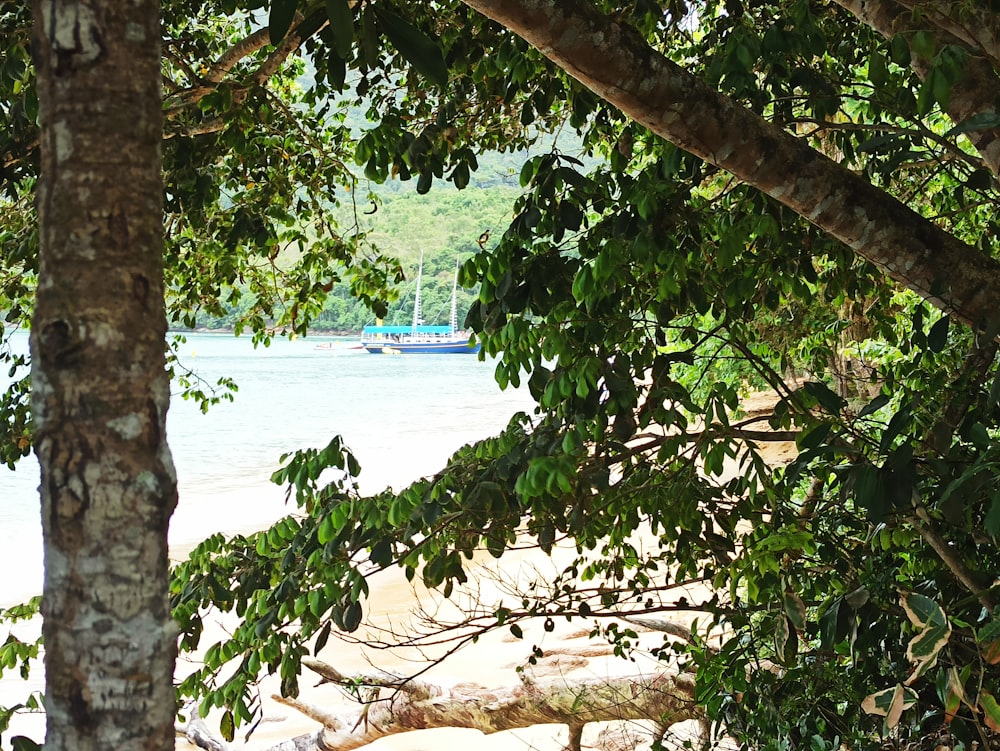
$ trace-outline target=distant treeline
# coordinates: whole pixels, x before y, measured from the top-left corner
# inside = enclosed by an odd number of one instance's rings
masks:
[[[422,314],[426,324],[448,324],[456,262],[465,260],[478,251],[480,239],[488,234],[495,237],[503,233],[510,221],[513,202],[520,191],[513,168],[503,167],[502,154],[480,169],[480,183],[458,192],[450,183],[436,183],[430,192],[424,195],[416,193],[414,181],[374,187],[377,209],[373,212],[367,197],[362,197],[360,188],[356,193],[357,207],[349,195],[341,199],[342,228],[352,227],[357,216],[370,242],[385,254],[399,259],[407,279],[398,288],[399,299],[391,305],[385,324],[405,324],[411,322],[417,269],[423,253]],[[310,328],[317,332],[356,332],[375,319],[367,307],[350,295],[349,284],[346,280],[332,289],[322,312],[313,318]],[[253,300],[245,296],[223,316],[198,315],[197,327],[205,329],[232,329]],[[458,289],[458,319],[461,326],[476,291]],[[519,167],[525,156],[506,156],[506,160]]]

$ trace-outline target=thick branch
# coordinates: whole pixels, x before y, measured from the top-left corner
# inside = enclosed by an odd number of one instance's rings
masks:
[[[652,720],[667,726],[690,719],[700,719],[704,716],[694,701],[694,676],[659,673],[617,678],[559,681],[543,684],[533,683],[499,689],[489,689],[465,684],[449,689],[434,687],[416,692],[398,691],[337,716],[298,701],[273,697],[325,725],[318,736],[302,736],[297,742],[311,741],[315,745],[300,747],[346,751],[364,746],[386,736],[427,728],[471,728],[490,733],[548,723],[565,724],[573,730],[587,723],[621,720]]]
[[[993,332],[1000,330],[1000,264],[944,231],[863,179],[699,80],[651,48],[635,30],[618,24],[582,0],[463,0],[468,5],[516,32],[578,81],[658,135],[765,192],[834,237],[939,308],[969,324]]]
[[[222,55],[216,61],[206,74],[202,78],[205,82],[216,84],[222,82],[227,74],[244,58],[256,52],[269,44],[269,29],[264,27],[234,44]]]
[[[302,664],[306,667],[319,675],[323,679],[320,683],[329,683],[359,685],[371,687],[389,688],[405,692],[416,700],[424,700],[434,696],[437,690],[435,686],[414,680],[409,680],[383,672],[376,675],[368,674],[348,677],[341,673],[332,666],[322,661],[307,657],[302,659]]]
[[[626,622],[634,624],[678,638],[688,643],[695,643],[695,639],[690,626],[685,626],[666,619],[640,616],[631,616],[624,619]]]
[[[174,63],[185,70],[192,79],[198,82],[198,85],[180,91],[172,95],[167,101],[173,104],[164,112],[168,118],[186,109],[214,90],[224,81],[226,76],[242,59],[255,53],[269,44],[269,30],[265,27],[244,38],[229,48],[204,75],[198,75],[182,60],[173,56],[169,56]]]
[[[207,751],[229,751],[228,745],[221,739],[215,736],[208,728],[204,721],[200,718],[194,718],[184,726],[176,728],[176,733],[184,737],[192,744]]]
[[[927,21],[955,37],[971,48],[981,51],[996,64],[1000,64],[1000,23],[994,10],[988,10],[973,3],[958,3],[953,0],[896,0],[899,4],[913,10],[919,10],[919,15],[925,26]]]
[[[178,131],[165,133],[165,137],[176,135],[194,136],[218,132],[224,129],[231,119],[231,113],[242,105],[253,86],[263,86],[301,45],[310,36],[325,26],[326,22],[316,22],[315,18],[304,19],[300,14],[296,14],[296,25],[246,80],[236,83],[232,98],[232,106],[228,112],[209,121],[182,128]],[[174,103],[165,109],[164,115],[167,120],[173,119],[216,89],[239,60],[258,51],[269,44],[269,33],[265,27],[232,46],[215,64],[206,75],[200,78],[201,84],[168,97],[168,104]]]
[[[979,113],[995,111],[1000,97],[1000,81],[994,67],[997,44],[991,27],[983,27],[983,33],[992,37],[990,58],[983,56],[980,41],[962,33],[962,27],[958,22],[948,23],[948,16],[939,10],[929,16],[938,28],[932,30],[940,46],[948,44],[971,48],[962,79],[951,87],[947,111],[953,122],[961,123]],[[899,34],[909,36],[921,30],[927,31],[927,17],[922,16],[920,21],[915,20],[913,13],[901,7],[917,3],[897,3],[890,0],[834,0],[841,6],[886,38]],[[967,137],[983,158],[985,164],[995,174],[1000,175],[1000,129],[989,128],[967,133]],[[931,62],[913,53],[910,65],[921,79],[926,78]]]

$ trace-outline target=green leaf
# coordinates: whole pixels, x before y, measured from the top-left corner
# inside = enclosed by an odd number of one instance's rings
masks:
[[[270,9],[268,27],[269,35],[271,44],[276,46],[283,40],[291,26],[297,10],[298,0],[273,0]]]
[[[393,557],[393,547],[391,538],[387,537],[379,541],[372,549],[370,555],[370,559],[373,564],[381,568],[386,568],[391,564]]]
[[[888,79],[888,71],[886,59],[880,52],[873,52],[869,59],[868,68],[868,77],[872,84],[877,88],[884,86]]]
[[[373,6],[378,18],[380,28],[388,39],[415,69],[432,82],[442,87],[446,86],[448,81],[448,69],[437,41],[433,39],[402,18],[386,8],[381,4]]]
[[[362,617],[362,608],[361,603],[357,601],[353,601],[345,608],[343,616],[343,626],[346,631],[351,632],[355,631],[360,625]]]
[[[973,171],[964,182],[965,187],[974,190],[985,190],[991,187],[993,183],[993,175],[988,169],[980,168]]]
[[[515,624],[511,624],[510,629],[511,634],[517,639],[523,639],[523,631],[518,624],[514,623]]]
[[[417,193],[423,195],[429,193],[433,180],[433,173],[429,170],[420,173],[416,187]]]
[[[320,523],[317,532],[317,540],[322,546],[333,539],[336,534],[336,528],[334,520],[331,514],[326,514]]]
[[[940,74],[933,67],[928,74],[927,78],[923,81],[917,94],[917,112],[920,116],[929,113],[935,101],[935,94],[936,80]]]
[[[369,68],[375,68],[378,63],[380,55],[380,48],[375,11],[374,7],[370,4],[366,4],[362,13],[362,31],[363,47],[365,63]]]
[[[927,337],[927,347],[931,352],[938,353],[942,351],[946,345],[950,321],[950,317],[946,315],[940,318],[931,328]]]
[[[892,38],[890,45],[890,56],[893,62],[901,67],[908,68],[911,60],[911,56],[910,45],[902,34],[898,34]]]
[[[327,81],[332,88],[337,91],[341,91],[345,88],[347,68],[346,63],[343,57],[334,50],[331,51],[327,58]]]
[[[346,60],[352,48],[354,36],[353,16],[349,0],[326,0],[326,8],[334,42],[333,47],[339,57]]]
[[[880,450],[885,453],[890,449],[893,443],[900,433],[910,425],[912,416],[910,410],[904,407],[891,417],[880,442]]]
[[[803,385],[803,389],[809,394],[826,410],[832,414],[837,414],[842,410],[846,403],[844,399],[834,392],[827,386],[820,382],[807,382]]]
[[[457,189],[461,190],[468,186],[471,176],[469,165],[465,162],[460,162],[454,169],[452,173],[451,179]]]
[[[858,413],[858,417],[864,417],[877,411],[887,404],[890,400],[889,395],[881,394],[871,401]]]
[[[937,42],[935,36],[922,30],[917,32],[911,37],[909,45],[911,50],[918,55],[928,60],[933,58],[937,48]]]
[[[875,521],[881,520],[887,510],[886,494],[882,475],[876,467],[870,464],[863,464],[855,467],[850,473],[850,484],[855,502],[859,507],[865,509],[870,520]]]
[[[235,725],[234,716],[232,710],[226,709],[220,720],[220,733],[227,742],[232,742],[235,734]]]
[[[519,184],[523,187],[527,187],[534,176],[536,163],[532,158],[523,163],[519,175]]]
[[[784,611],[793,627],[799,631],[804,631],[806,624],[806,607],[800,596],[793,592],[785,592],[783,595],[783,605]]]
[[[987,428],[980,422],[976,421],[969,426],[965,432],[965,437],[977,448],[981,450],[985,450],[989,448],[991,441]]]
[[[988,110],[977,114],[963,121],[946,132],[944,136],[951,136],[975,131],[991,129],[1000,127],[1000,115],[994,110]]]
[[[796,442],[799,449],[804,450],[815,449],[824,443],[828,437],[832,428],[832,424],[828,422],[821,422],[803,432],[797,437]]]
[[[1000,493],[996,493],[992,496],[989,509],[986,514],[984,521],[984,525],[988,533],[993,537],[997,537],[1000,532]]]
[[[843,602],[843,598],[837,598],[826,610],[820,618],[820,626],[821,648],[824,650],[832,650],[835,644],[839,641],[838,626],[840,612]]]
[[[314,643],[313,652],[314,656],[320,653],[327,643],[332,630],[332,622],[328,621],[318,635]]]
[[[936,68],[931,71],[934,73],[932,80],[932,90],[934,98],[943,110],[947,109],[949,102],[952,83],[943,70]]]

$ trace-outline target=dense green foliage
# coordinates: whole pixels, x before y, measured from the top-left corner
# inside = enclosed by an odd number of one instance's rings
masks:
[[[408,179],[419,194],[469,183],[482,151],[523,147],[533,128],[576,130],[591,158],[585,163],[556,149],[529,159],[518,173],[522,190],[506,231],[491,233],[462,268],[463,283],[480,287],[468,320],[498,364],[500,384],[527,382],[539,408],[516,418],[504,434],[459,451],[444,470],[402,492],[361,498],[351,480],[359,468],[340,440],[290,455],[275,480],[290,485],[299,513],[254,536],[209,539],[176,571],[173,598],[185,650],[198,646],[206,607],[233,609],[243,620],[180,689],[244,722],[253,719],[250,685],[262,671],[280,673],[285,691],[296,692],[301,658],[362,621],[367,572],[394,565],[449,594],[466,579],[471,554],[483,547],[498,557],[525,535],[547,552],[558,540],[575,542],[579,557],[560,578],[470,618],[470,630],[501,626],[523,635],[532,617],[581,619],[624,648],[628,630],[606,626],[608,616],[682,611],[699,619],[696,639],[664,648],[664,669],[691,668],[711,719],[748,746],[779,749],[956,744],[993,743],[1000,726],[1000,615],[997,611],[1000,397],[994,331],[972,331],[897,284],[784,205],[666,142],[563,74],[524,41],[462,5],[275,1],[268,10],[272,41],[336,14],[341,22],[310,35],[303,48],[316,69],[316,88],[302,95],[304,110],[279,110],[272,92],[249,91],[272,120],[266,136],[220,87],[189,124],[222,114],[234,124],[206,142],[180,135],[168,149],[168,165],[179,171],[176,232],[168,262],[176,274],[179,311],[221,309],[218,290],[263,289],[279,243],[302,244],[287,286],[302,298],[277,321],[293,326],[319,315],[333,272],[328,259],[354,264],[353,291],[379,309],[378,289],[399,270],[363,253],[376,230],[328,235],[319,195],[350,178],[341,163],[354,159],[368,180]],[[995,247],[996,169],[986,155],[997,125],[998,55],[978,29],[996,29],[995,13],[977,3],[885,3],[896,15],[891,34],[833,4],[800,0],[682,3],[585,4],[639,31],[649,44],[746,108],[794,133],[880,190],[983,254]],[[371,125],[346,152],[348,136],[324,110],[333,91],[364,107]],[[791,434],[799,452],[788,465],[769,466],[760,447]],[[740,396],[764,385],[777,393],[766,415],[741,415]],[[709,585],[702,601],[676,601],[670,593],[685,582]],[[283,167],[312,159],[330,166],[300,178]],[[463,254],[476,239],[465,231],[439,242]],[[307,152],[292,128],[312,134],[323,149]],[[273,309],[251,308],[245,320],[259,327]],[[718,650],[702,637],[716,628],[727,636]],[[311,120],[292,123],[288,115],[318,109]],[[340,470],[334,483],[318,481],[328,467]],[[204,8],[205,29],[224,23]],[[278,152],[282,171],[260,167]],[[946,269],[930,286],[949,287]],[[584,6],[563,0],[570,18]],[[227,231],[242,251],[228,254]],[[220,200],[221,185],[240,201]]]
[[[497,91],[523,123],[544,112],[567,117],[600,162],[594,170],[559,152],[532,158],[519,174],[524,189],[508,231],[463,267],[464,282],[482,284],[469,319],[489,352],[500,354],[499,382],[527,382],[539,405],[537,416],[517,418],[504,435],[457,453],[445,471],[401,493],[359,499],[348,479],[326,486],[315,481],[325,467],[353,468],[340,443],[294,455],[275,479],[291,484],[305,514],[247,539],[211,539],[178,572],[176,600],[188,647],[198,641],[200,605],[235,607],[245,623],[184,688],[209,687],[205,705],[230,704],[247,720],[239,675],[213,684],[216,670],[233,660],[252,676],[258,668],[281,671],[287,690],[295,691],[299,659],[337,629],[354,630],[362,619],[366,571],[395,564],[448,593],[465,579],[467,558],[483,546],[499,557],[525,533],[545,550],[565,537],[576,542],[580,556],[554,586],[541,583],[520,602],[497,605],[486,620],[522,633],[518,620],[699,610],[700,629],[722,626],[732,635],[717,652],[704,641],[668,647],[662,655],[698,671],[699,692],[713,720],[751,746],[828,748],[877,744],[883,733],[933,746],[944,736],[967,746],[997,727],[994,595],[1000,511],[993,468],[998,400],[993,345],[954,325],[781,205],[650,134],[557,73],[523,43],[488,26],[472,28],[458,5],[435,19],[452,78],[437,104],[444,113],[458,91],[490,85],[481,70],[490,65],[507,73]],[[802,2],[749,5],[701,3],[697,19],[667,16],[661,3],[636,3],[614,11],[742,104],[794,130],[963,239],[990,246],[993,187],[942,109],[965,58],[954,46],[920,50],[924,37],[884,38],[835,9]],[[800,454],[789,466],[769,467],[759,452],[770,430],[794,434]],[[761,385],[777,390],[777,404],[765,417],[740,418],[740,396]],[[702,602],[674,602],[668,592],[686,581],[712,585]],[[369,174],[397,168],[391,152],[364,151]],[[933,60],[926,84],[906,67],[912,47]],[[420,117],[431,105],[423,94],[404,102]],[[603,629],[597,631],[627,641],[627,629]],[[377,133],[395,133],[391,111]],[[489,43],[496,50],[488,60],[476,54]]]

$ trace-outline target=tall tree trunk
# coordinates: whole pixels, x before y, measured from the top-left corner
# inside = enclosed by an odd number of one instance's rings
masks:
[[[165,314],[163,301],[160,61],[159,3],[155,0],[100,2],[93,0],[33,0],[41,128],[41,177],[37,193],[40,230],[39,283],[31,337],[35,445],[40,463],[45,565],[43,603],[46,677],[47,749],[87,750],[172,749],[175,701],[172,685],[177,636],[167,602],[167,525],[176,502],[176,480],[163,429],[170,391],[164,358]]]

